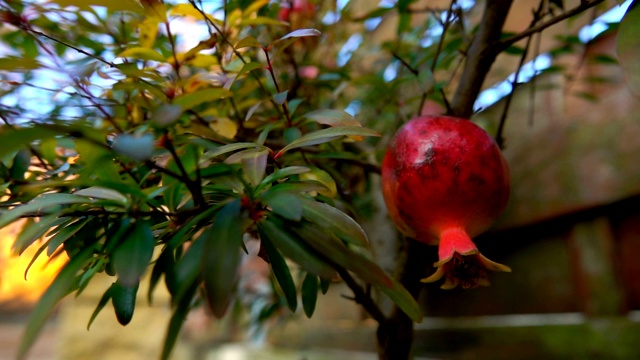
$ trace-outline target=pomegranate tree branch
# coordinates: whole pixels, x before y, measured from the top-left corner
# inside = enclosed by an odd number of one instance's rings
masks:
[[[547,28],[583,12],[595,6],[604,2],[606,0],[583,0],[578,6],[546,21],[535,26],[530,27],[520,33],[500,41],[494,45],[499,52],[504,50],[515,43],[536,33],[541,32]]]
[[[502,29],[513,0],[494,0],[487,1],[481,21],[477,32],[472,40],[467,52],[466,60],[459,84],[454,94],[449,115],[465,118],[469,118],[473,112],[473,105],[482,87],[482,85],[496,57],[500,51],[494,46],[499,40],[502,33]]]
[[[364,308],[374,320],[381,324],[387,321],[386,317],[375,302],[367,292],[351,275],[347,270],[339,266],[335,266],[335,269],[346,284],[353,292],[354,296],[353,300]]]

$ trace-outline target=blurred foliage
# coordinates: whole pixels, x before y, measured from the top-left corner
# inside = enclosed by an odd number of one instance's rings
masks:
[[[402,122],[424,112],[444,112],[469,39],[476,27],[466,16],[477,8],[454,1],[449,9],[413,9],[409,0],[363,13],[353,5],[337,8],[336,2],[305,0],[284,1],[250,0],[166,2],[159,0],[53,0],[48,2],[8,1],[1,5],[0,57],[0,187],[3,192],[0,228],[24,217],[30,218],[13,247],[16,254],[31,246],[39,247],[38,256],[66,256],[70,259],[36,307],[19,352],[23,357],[55,304],[70,293],[80,293],[98,272],[113,276],[114,284],[106,290],[89,322],[111,301],[119,323],[130,322],[141,277],[151,267],[149,301],[162,279],[172,298],[173,314],[167,334],[163,357],[167,357],[190,308],[204,301],[216,317],[222,317],[239,291],[238,271],[249,242],[260,242],[259,256],[271,265],[275,295],[255,321],[260,321],[286,307],[295,312],[300,297],[305,315],[312,316],[319,291],[325,292],[332,280],[352,274],[386,294],[415,321],[421,321],[420,309],[409,293],[370,259],[367,236],[357,222],[372,211],[370,173],[375,173],[389,137]],[[389,40],[373,41],[384,17],[399,17]],[[506,52],[518,57],[523,52],[512,45]]]

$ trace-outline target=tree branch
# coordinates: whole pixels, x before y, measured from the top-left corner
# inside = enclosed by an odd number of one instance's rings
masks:
[[[473,105],[480,92],[483,83],[497,55],[500,51],[494,46],[499,40],[502,33],[502,29],[513,0],[488,0],[478,30],[471,43],[467,52],[467,57],[459,84],[456,90],[452,101],[449,115],[466,118],[469,118],[473,112]]]
[[[361,305],[370,315],[375,320],[380,324],[381,324],[387,321],[386,317],[377,305],[370,296],[356,281],[347,270],[339,266],[335,266],[336,270],[340,276],[345,282],[349,288],[353,291],[354,295],[353,300],[357,303]]]
[[[536,26],[530,27],[522,32],[501,41],[493,45],[500,52],[517,42],[536,33],[539,33],[547,28],[576,15],[593,7],[604,2],[606,0],[590,0],[592,1],[584,0],[580,5]]]

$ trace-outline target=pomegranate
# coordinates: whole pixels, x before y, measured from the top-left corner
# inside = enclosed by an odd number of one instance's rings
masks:
[[[414,119],[402,126],[394,136],[384,158],[382,166],[382,181],[383,193],[390,215],[401,232],[418,241],[438,246],[439,261],[434,264],[437,269],[434,274],[422,280],[422,282],[434,282],[446,277],[442,289],[451,289],[459,285],[465,288],[488,285],[487,270],[510,272],[510,268],[492,261],[481,254],[471,239],[487,229],[506,206],[510,191],[508,167],[496,143],[488,133],[469,120],[444,116],[427,116]]]

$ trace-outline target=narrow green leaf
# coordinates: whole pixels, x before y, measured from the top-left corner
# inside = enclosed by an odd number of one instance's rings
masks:
[[[84,203],[91,203],[91,201],[85,197],[72,194],[52,193],[46,193],[37,197],[25,204],[16,207],[10,210],[5,212],[0,215],[0,228],[1,228],[13,222],[27,214],[44,212],[44,210],[51,210],[51,208],[55,208],[61,205]]]
[[[302,147],[320,144],[334,140],[343,136],[347,136],[351,135],[356,136],[380,136],[380,134],[372,130],[357,126],[341,126],[339,127],[333,127],[316,131],[309,133],[290,143],[278,152],[275,157],[277,158],[287,151],[297,148]]]
[[[52,283],[41,297],[32,311],[26,328],[19,347],[17,358],[21,360],[25,359],[28,351],[33,344],[54,307],[73,289],[77,282],[77,275],[91,257],[93,253],[94,249],[91,247],[84,250],[72,258],[61,270],[55,278]]]
[[[159,282],[161,277],[163,273],[167,274],[174,271],[175,262],[170,246],[165,246],[157,260],[155,262],[153,266],[149,282],[147,297],[149,304],[153,304],[153,292],[155,288]],[[169,289],[172,294],[174,289]]]
[[[117,275],[119,283],[126,287],[130,287],[137,286],[141,277],[149,265],[153,254],[153,250],[155,245],[153,233],[149,221],[138,220],[127,233],[124,240],[115,250],[112,255],[114,267]]]
[[[317,122],[321,124],[332,126],[361,126],[360,122],[357,120],[350,114],[343,110],[327,109],[318,110],[312,111],[304,115],[304,116]]]
[[[122,194],[115,190],[98,186],[93,186],[88,188],[82,189],[74,192],[75,195],[86,196],[86,197],[102,199],[113,200],[120,203],[124,205],[128,205],[128,199]]]
[[[93,322],[98,315],[112,298],[114,292],[114,288],[116,285],[115,281],[105,292],[99,301],[94,311],[93,312],[87,325],[87,330],[90,330],[90,328]]]
[[[7,71],[26,71],[40,68],[42,66],[39,62],[34,59],[32,59],[21,57],[7,56],[3,56],[0,60],[0,69]]]
[[[304,269],[323,278],[329,279],[334,278],[337,274],[335,270],[326,262],[318,257],[313,249],[308,246],[296,235],[287,230],[285,223],[274,217],[270,217],[258,224],[260,231],[260,236],[268,238],[282,253],[282,254],[296,263]]]
[[[320,288],[322,292],[322,294],[326,294],[328,291],[331,284],[331,279],[323,278],[321,276],[320,281]]]
[[[40,218],[38,222],[36,222],[32,219],[28,219],[22,229],[13,245],[12,251],[16,253],[21,254],[34,242],[39,239],[48,231],[52,228],[67,220],[63,218],[59,218],[56,214]]]
[[[266,191],[260,198],[263,202],[271,208],[273,212],[288,220],[298,221],[302,220],[303,210],[302,204],[298,196],[291,193],[278,191],[274,192]]]
[[[198,288],[198,284],[191,284],[177,304],[170,320],[165,338],[161,356],[161,360],[168,360],[172,350],[177,340],[178,336],[191,307],[192,299]]]
[[[300,201],[302,205],[302,216],[307,220],[318,225],[326,231],[334,234],[343,240],[358,246],[367,247],[369,246],[367,235],[360,225],[350,217],[341,211],[327,204],[319,202],[311,198],[301,197]]]
[[[165,58],[161,54],[154,50],[149,48],[139,47],[133,47],[135,48],[130,48],[120,53],[117,57],[124,58],[130,58],[139,60],[143,60],[161,62],[165,62]]]
[[[268,187],[272,185],[272,183],[280,180],[286,178],[303,173],[310,171],[309,167],[299,166],[292,166],[280,169],[275,171],[271,174],[267,176],[255,190],[255,194],[259,194],[263,190]]]
[[[171,302],[175,305],[179,304],[188,293],[189,289],[201,282],[202,271],[201,264],[206,241],[210,235],[211,229],[207,228],[195,241],[193,241],[182,257],[177,261],[175,269],[175,282],[177,286]]]
[[[274,95],[273,98],[276,103],[280,105],[283,105],[285,102],[287,98],[288,94],[288,90],[285,90]]]
[[[165,127],[170,125],[176,122],[180,117],[183,114],[184,110],[182,106],[174,104],[162,104],[155,108],[153,112],[150,120],[154,123],[160,127]]]
[[[229,97],[234,94],[228,90],[220,88],[209,88],[186,94],[182,96],[177,98],[173,101],[173,105],[177,105],[181,107],[183,111],[186,111],[192,109],[197,106],[205,103]]]
[[[238,73],[237,76],[238,77],[242,76],[244,74],[257,69],[264,69],[265,66],[261,63],[255,62],[250,62],[243,65],[243,66]]]
[[[24,127],[15,129],[4,126],[0,128],[0,148],[0,159],[4,159],[8,155],[25,148],[33,142],[39,140],[51,139],[60,134],[47,127]]]
[[[308,318],[311,318],[315,310],[317,300],[319,285],[319,281],[316,275],[311,273],[307,273],[303,281],[301,290],[301,294],[304,312]]]
[[[388,296],[413,320],[417,322],[422,322],[422,315],[419,306],[406,289],[389,276],[376,264],[362,255],[353,251],[332,236],[310,223],[300,222],[302,223],[291,223],[289,227],[301,237],[305,243],[338,265],[354,273],[364,281],[374,286],[383,292]]]
[[[279,39],[277,40],[284,40],[286,39],[296,37],[294,38],[303,37],[312,37],[319,36],[322,34],[319,30],[311,28],[306,28],[308,29],[298,29],[291,32],[285,35]]]
[[[263,180],[266,170],[269,152],[267,148],[259,147],[258,148],[245,150],[239,152],[228,157],[224,162],[229,164],[239,162],[241,163],[244,176],[249,183],[253,185],[258,185]]]
[[[258,47],[258,48],[262,47],[262,46],[255,37],[251,36],[248,36],[238,41],[234,47],[236,50],[239,49],[247,47]]]
[[[50,257],[55,251],[61,245],[68,239],[75,235],[79,230],[91,220],[91,218],[84,218],[86,219],[81,219],[68,225],[61,229],[54,235],[49,239],[47,254]]]
[[[112,145],[113,150],[136,161],[145,161],[151,159],[155,145],[155,137],[151,134],[134,135],[130,134],[119,134],[114,139]]]
[[[297,296],[296,287],[286,262],[276,247],[272,244],[267,236],[261,236],[261,246],[266,252],[273,272],[279,285],[283,292],[287,301],[289,308],[292,312],[295,312],[297,308]]]
[[[202,268],[207,302],[214,316],[220,318],[224,315],[230,302],[237,278],[237,272],[240,262],[240,249],[242,245],[241,205],[239,199],[235,199],[220,210],[209,230],[202,256]]]
[[[131,320],[135,311],[136,297],[138,289],[138,284],[132,285],[124,285],[118,280],[113,284],[112,289],[111,298],[117,320],[123,326],[128,324]]]
[[[315,181],[294,181],[290,180],[273,186],[269,191],[269,193],[282,192],[288,192],[296,194],[305,193],[309,193],[323,191],[327,189],[322,183]]]
[[[213,151],[206,152],[203,156],[204,159],[213,159],[219,156],[232,152],[253,147],[258,148],[263,146],[255,143],[241,142],[239,143],[234,143],[226,145],[221,146]]]
[[[286,25],[284,23],[278,20],[274,19],[270,17],[256,16],[257,17],[243,18],[240,23],[240,26],[265,25],[274,25],[278,26],[278,25],[282,26]]]
[[[302,133],[300,129],[296,127],[289,127],[284,130],[284,136],[285,144],[289,144],[303,136]]]

